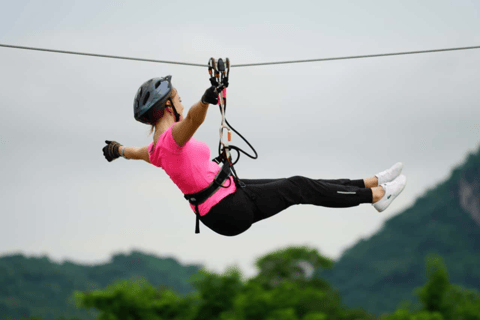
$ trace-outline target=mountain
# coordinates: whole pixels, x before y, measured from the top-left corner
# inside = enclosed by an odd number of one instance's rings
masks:
[[[79,265],[66,261],[61,264],[54,263],[48,257],[34,258],[28,258],[20,254],[5,256],[0,258],[0,320],[11,318],[15,319],[37,315],[46,320],[52,320],[62,316],[69,318],[74,316],[80,319],[96,319],[96,313],[91,310],[77,310],[71,298],[74,290],[87,291],[104,289],[108,285],[120,279],[127,279],[136,280],[142,277],[146,278],[152,286],[170,288],[182,295],[193,293],[194,289],[187,280],[204,266],[198,265],[182,265],[172,258],[162,258],[134,251],[128,255],[122,254],[115,254],[110,262],[101,265],[89,266]]]
[[[363,239],[344,252],[332,270],[320,271],[318,276],[328,281],[341,292],[343,303],[349,307],[362,307],[367,311],[377,315],[394,312],[400,301],[407,300],[418,303],[413,292],[414,288],[422,285],[426,280],[426,271],[424,265],[424,257],[430,253],[435,253],[443,257],[448,270],[451,283],[467,288],[480,289],[480,149],[475,153],[469,154],[465,162],[454,169],[447,179],[426,192],[409,208],[388,220],[378,232],[368,239]]]

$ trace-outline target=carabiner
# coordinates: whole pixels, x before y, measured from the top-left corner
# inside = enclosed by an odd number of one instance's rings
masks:
[[[209,62],[208,63],[208,73],[209,71],[211,85],[216,87],[217,88],[219,84],[216,78],[218,72],[217,70],[217,66],[216,62],[214,58],[210,58]],[[214,77],[213,71],[215,71],[215,75]]]
[[[228,78],[230,70],[230,62],[228,58],[226,58],[226,62],[225,64],[221,58],[220,58],[218,62],[218,69],[220,72],[222,77],[221,78],[220,84],[222,85],[222,90],[228,87]]]
[[[214,58],[213,57],[211,58],[210,59],[208,63],[208,71],[211,77],[212,75],[213,77],[212,72],[215,68],[216,70],[216,63]]]

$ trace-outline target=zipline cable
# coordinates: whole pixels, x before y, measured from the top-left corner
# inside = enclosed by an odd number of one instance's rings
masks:
[[[280,64],[302,63],[311,62],[316,62],[338,60],[366,58],[390,56],[427,53],[440,52],[461,50],[480,49],[480,46],[473,46],[469,47],[463,47],[440,49],[417,51],[403,52],[367,55],[353,56],[339,57],[316,59],[288,61],[245,64],[233,65],[230,67],[247,67]],[[59,53],[89,56],[108,58],[129,60],[160,63],[192,66],[203,67],[207,67],[207,65],[170,61],[137,58],[107,55],[87,53],[68,51],[47,49],[0,44],[0,47],[5,47],[10,48],[41,51]]]
[[[404,52],[392,53],[378,54],[355,56],[339,57],[318,59],[304,60],[291,61],[275,62],[259,63],[253,64],[247,64],[235,65],[231,67],[245,67],[266,65],[279,64],[299,63],[312,62],[326,61],[339,60],[353,59],[366,58],[378,57],[387,56],[404,55],[413,54],[428,53],[437,52],[452,51],[457,50],[480,49],[480,46],[475,46],[471,47],[463,47],[457,48],[439,49],[419,51]]]
[[[207,67],[207,65],[178,62],[147,59],[135,58],[118,56],[106,55],[87,53],[68,51],[57,50],[38,48],[29,47],[15,46],[10,45],[0,44],[0,47],[5,47],[19,49],[33,50],[50,52],[59,53],[89,56],[118,59],[131,60],[137,61],[152,62],[158,63],[175,64],[192,66]]]

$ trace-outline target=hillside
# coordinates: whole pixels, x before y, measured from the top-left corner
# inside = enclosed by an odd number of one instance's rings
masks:
[[[387,221],[379,232],[368,239],[362,240],[344,252],[332,270],[320,272],[319,277],[327,280],[340,291],[344,304],[350,307],[362,307],[367,311],[377,315],[393,312],[402,300],[416,301],[413,292],[414,288],[425,282],[426,276],[423,262],[426,255],[433,252],[442,256],[448,269],[451,283],[467,288],[479,290],[480,284],[480,150],[469,155],[464,163],[453,170],[449,178],[428,191],[409,208]]]
[[[28,258],[19,254],[0,257],[0,319],[28,317],[32,315],[40,315],[46,320],[52,320],[60,316],[72,317],[76,316],[82,319],[96,319],[96,313],[76,309],[71,298],[74,290],[86,291],[99,290],[119,279],[129,279],[134,280],[144,276],[155,287],[168,287],[183,295],[191,293],[194,289],[187,280],[203,266],[197,265],[182,266],[174,258],[162,258],[134,251],[130,255],[120,254],[114,255],[109,263],[92,266],[78,265],[67,261],[61,264],[54,263],[48,257],[36,258]]]

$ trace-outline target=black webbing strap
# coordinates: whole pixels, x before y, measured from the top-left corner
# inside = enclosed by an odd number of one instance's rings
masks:
[[[195,232],[196,234],[200,233],[199,227],[199,223],[200,217],[198,205],[202,204],[204,202],[218,190],[229,177],[231,175],[230,164],[228,160],[223,162],[223,165],[221,169],[217,174],[215,178],[210,185],[206,188],[196,193],[192,194],[185,194],[184,197],[187,200],[193,205],[195,206],[196,220],[196,225]]]

